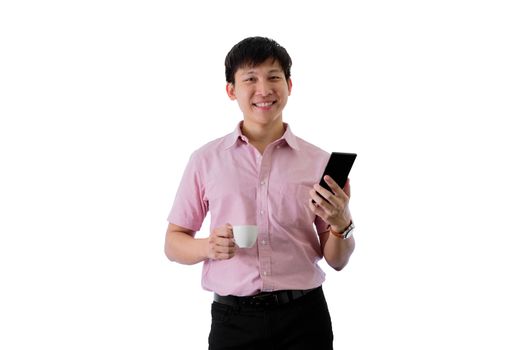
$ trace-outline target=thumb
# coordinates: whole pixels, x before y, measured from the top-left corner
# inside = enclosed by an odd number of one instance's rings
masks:
[[[343,189],[345,193],[349,196],[350,196],[350,186],[349,182],[350,182],[349,178],[348,178],[345,184]]]
[[[233,237],[233,227],[230,223],[226,223],[225,226],[226,229],[229,236],[232,237]]]

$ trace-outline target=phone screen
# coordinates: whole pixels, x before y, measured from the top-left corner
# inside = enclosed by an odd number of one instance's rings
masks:
[[[342,188],[343,188],[346,182],[351,169],[356,158],[357,154],[353,153],[349,153],[333,152],[330,157],[320,181],[320,185],[325,188],[331,191],[330,187],[327,184],[324,180],[324,176],[327,175],[334,179],[337,184]]]

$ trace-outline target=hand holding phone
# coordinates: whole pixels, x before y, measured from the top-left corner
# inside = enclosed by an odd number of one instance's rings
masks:
[[[320,180],[320,185],[328,190],[333,193],[331,189],[327,184],[324,179],[325,176],[328,175],[343,189],[346,182],[351,169],[355,161],[357,154],[353,153],[332,152],[327,164],[323,174]]]

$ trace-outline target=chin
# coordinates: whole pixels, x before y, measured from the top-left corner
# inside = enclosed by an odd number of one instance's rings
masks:
[[[260,116],[254,115],[256,116],[251,116],[246,119],[250,120],[252,122],[259,124],[267,125],[272,123],[277,122],[282,120],[281,116],[273,116],[275,115],[269,116]]]

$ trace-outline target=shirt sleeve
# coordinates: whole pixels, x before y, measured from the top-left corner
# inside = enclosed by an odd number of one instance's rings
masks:
[[[208,210],[208,202],[204,197],[205,190],[201,175],[199,171],[199,163],[197,155],[193,154],[190,158],[182,177],[173,205],[168,217],[168,221],[173,224],[195,231],[200,230]]]

